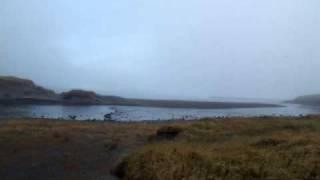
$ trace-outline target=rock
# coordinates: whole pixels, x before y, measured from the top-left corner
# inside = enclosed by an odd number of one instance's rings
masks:
[[[76,120],[77,118],[77,116],[73,115],[69,115],[69,118],[72,120]]]
[[[164,126],[157,130],[156,137],[160,138],[161,139],[173,139],[179,135],[183,130],[182,128],[174,126]]]
[[[113,119],[112,118],[113,113],[108,113],[104,115],[104,119],[105,121],[109,121]]]
[[[40,99],[41,98],[45,99],[52,98],[56,98],[57,95],[54,91],[46,89],[40,86],[35,85],[33,81],[25,79],[17,78],[18,77],[4,76],[0,76],[0,99],[8,99],[29,98],[36,98]]]
[[[99,104],[99,98],[96,93],[92,91],[78,90],[70,90],[72,91],[65,92],[61,94],[61,99],[63,103],[68,104],[87,104]]]

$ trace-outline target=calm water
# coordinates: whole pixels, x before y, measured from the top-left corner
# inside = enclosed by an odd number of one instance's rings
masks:
[[[112,119],[120,121],[130,121],[153,120],[159,120],[178,119],[183,118],[190,119],[206,117],[237,116],[253,116],[270,115],[277,116],[282,115],[297,116],[301,114],[305,115],[308,114],[315,114],[320,113],[320,107],[316,107],[285,104],[286,107],[276,108],[253,108],[237,109],[239,108],[231,109],[187,109],[165,108],[139,107],[127,106],[63,106],[59,105],[55,106],[34,105],[22,106],[0,106],[0,117],[34,117],[57,118],[69,119],[69,115],[76,115],[78,120],[83,120],[92,119],[103,120],[104,115],[113,112]]]

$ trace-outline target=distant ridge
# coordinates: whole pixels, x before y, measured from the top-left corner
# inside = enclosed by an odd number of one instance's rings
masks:
[[[11,104],[15,105],[20,104],[45,104],[52,105],[50,104],[73,105],[115,105],[138,106],[156,107],[175,108],[190,108],[213,109],[236,108],[246,108],[269,107],[280,107],[279,105],[275,104],[258,103],[246,102],[221,102],[199,101],[170,100],[154,100],[126,98],[121,97],[117,96],[106,96],[97,94],[93,91],[81,90],[78,89],[65,92],[58,94],[51,90],[42,87],[37,85],[31,80],[10,76],[0,76],[0,104]]]
[[[300,96],[292,100],[286,102],[290,103],[299,104],[309,105],[313,105],[320,106],[320,94],[315,94],[311,95],[308,95]]]
[[[2,100],[2,102],[7,102],[7,103],[11,102],[26,101],[24,102],[37,101],[37,102],[44,101],[48,102],[52,101],[56,101],[58,96],[54,91],[44,88],[35,84],[33,81],[16,77],[10,76],[0,76],[0,100]]]

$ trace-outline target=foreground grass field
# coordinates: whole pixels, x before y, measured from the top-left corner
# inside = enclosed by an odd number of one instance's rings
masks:
[[[143,123],[125,123],[91,122],[48,120],[39,119],[33,120],[24,119],[16,120],[8,119],[10,120],[0,120],[0,179],[71,179],[115,179],[109,172],[120,159],[129,152],[145,144],[148,139],[147,137],[156,131],[156,126],[147,125]]]
[[[121,179],[145,180],[216,179],[300,179],[316,180],[320,178],[320,117],[314,116],[296,118],[285,117],[279,118],[264,117],[258,118],[205,119],[198,121],[181,121],[148,123],[144,122],[136,123],[90,122],[47,120],[29,120],[25,119],[15,120],[0,120],[0,179],[115,179],[115,175]]]

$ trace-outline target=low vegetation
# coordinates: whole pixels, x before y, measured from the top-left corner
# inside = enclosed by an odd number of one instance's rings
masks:
[[[21,119],[16,120],[4,119],[0,121],[0,179],[104,179],[145,180],[170,180],[183,179],[187,180],[206,179],[296,179],[316,180],[320,178],[320,117],[314,116],[292,118],[286,117],[276,118],[272,117],[250,118],[241,118],[205,119],[198,121],[179,121],[124,123],[112,122],[67,121],[36,119],[35,120]]]
[[[153,142],[147,145],[123,159],[115,169],[115,173],[122,179],[140,180],[144,179],[155,180],[165,180],[188,179],[186,180],[232,179],[236,180],[241,179],[304,179],[313,180],[320,179],[320,119],[294,119],[290,118],[274,119],[259,119],[213,120],[208,119],[184,125],[175,138],[164,141]],[[171,128],[167,127],[163,130],[169,130],[169,136],[176,127]]]
[[[27,119],[8,120],[2,119],[0,122],[0,180],[23,179],[78,179],[111,179],[116,178],[110,174],[110,170],[114,167],[115,163],[125,155],[146,143],[149,136],[155,133],[158,127],[157,125],[151,126],[144,123],[118,123],[94,121],[90,122],[36,119],[31,120]]]

